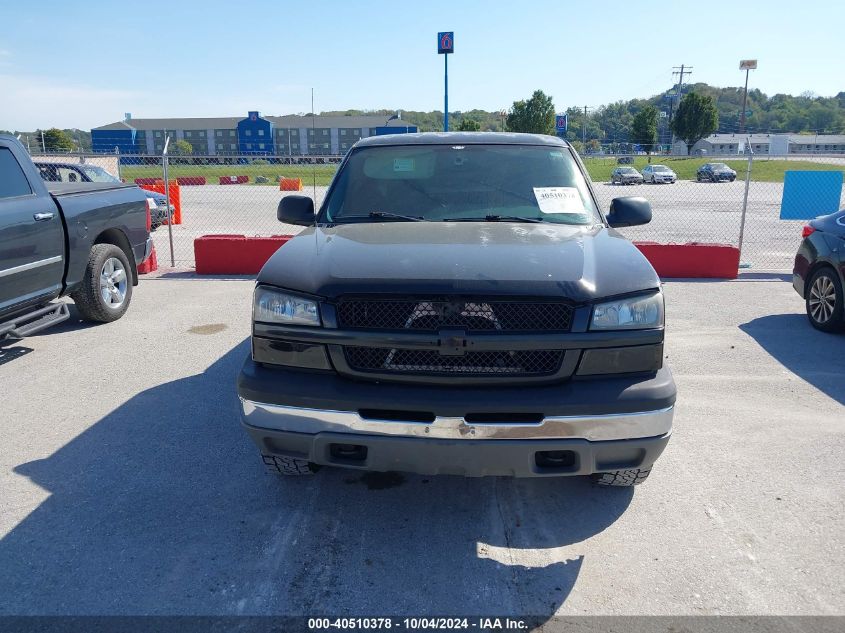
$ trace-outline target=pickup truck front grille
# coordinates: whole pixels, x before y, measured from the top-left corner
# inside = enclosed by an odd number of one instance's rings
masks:
[[[393,349],[351,346],[344,348],[346,361],[353,370],[364,372],[407,374],[487,376],[499,375],[516,376],[541,376],[555,374],[560,368],[565,353],[560,350],[535,350],[468,352],[460,356],[441,355],[438,351],[428,350]]]
[[[436,331],[444,327],[459,328],[469,331],[554,332],[570,332],[574,308],[571,304],[559,301],[540,301],[532,302],[482,298],[440,299],[433,298],[361,299],[340,299],[337,305],[338,327],[346,329]]]

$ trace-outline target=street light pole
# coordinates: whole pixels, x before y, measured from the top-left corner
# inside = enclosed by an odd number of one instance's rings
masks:
[[[746,111],[747,99],[747,93],[750,69],[757,69],[757,60],[740,60],[740,70],[746,70],[746,75],[743,99],[739,125],[739,133],[741,134],[745,132]]]

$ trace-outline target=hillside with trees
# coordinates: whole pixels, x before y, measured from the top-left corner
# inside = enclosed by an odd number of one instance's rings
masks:
[[[757,89],[748,92],[747,108],[751,113],[746,119],[745,132],[762,133],[845,133],[845,90],[833,97],[821,97],[809,92],[796,96],[781,94],[769,96]],[[589,145],[610,145],[633,142],[634,117],[648,105],[668,114],[658,118],[658,139],[665,139],[669,132],[668,109],[673,100],[675,112],[680,100],[677,85],[661,93],[644,99],[639,98],[607,104],[588,112],[586,136]],[[738,133],[743,93],[742,87],[719,88],[703,83],[685,84],[683,94],[694,93],[711,98],[716,107],[718,118],[717,133]],[[450,112],[450,129],[458,129],[464,117],[478,121],[481,131],[502,131],[503,123],[501,113],[477,110],[462,112]],[[421,131],[442,131],[442,111],[425,112],[401,110],[402,119],[419,127]],[[555,104],[555,111],[566,111],[569,115],[569,131],[566,137],[572,141],[581,141],[583,132],[584,116],[583,109]],[[381,110],[355,110],[324,112],[323,114],[337,116],[371,114],[390,116],[397,111],[385,109]]]

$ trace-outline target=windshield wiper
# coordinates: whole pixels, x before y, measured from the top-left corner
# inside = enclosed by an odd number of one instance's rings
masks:
[[[345,220],[356,220],[369,218],[378,219],[382,219],[382,218],[417,222],[428,221],[424,218],[415,216],[410,216],[380,211],[372,211],[366,215],[359,215],[341,216],[334,219],[334,223],[341,223]]]
[[[451,222],[472,222],[485,221],[490,222],[503,221],[514,222],[537,223],[542,223],[546,221],[542,219],[518,216],[499,215],[491,214],[483,217],[457,218],[447,218],[442,221]]]

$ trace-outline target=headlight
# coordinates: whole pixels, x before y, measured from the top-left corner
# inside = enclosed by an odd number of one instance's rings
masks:
[[[594,306],[590,330],[600,330],[644,329],[659,327],[664,324],[664,301],[662,293],[658,291],[651,295],[632,297],[598,304]]]
[[[261,286],[255,289],[253,317],[254,321],[279,323],[293,325],[300,325],[321,326],[318,304],[314,301]]]

